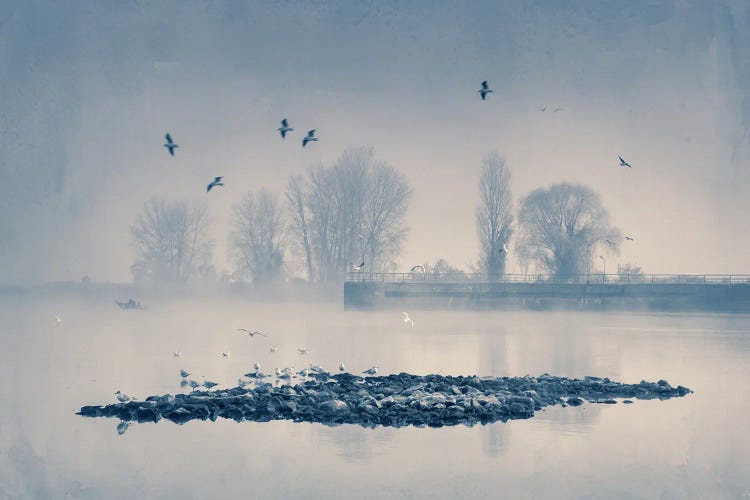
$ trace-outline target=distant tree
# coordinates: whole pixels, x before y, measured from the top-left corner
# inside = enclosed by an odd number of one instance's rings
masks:
[[[638,277],[643,276],[643,272],[641,267],[635,264],[631,263],[627,263],[618,265],[617,273],[622,277],[628,277],[626,276],[634,277]]]
[[[262,188],[257,195],[251,192],[246,194],[242,201],[233,206],[232,231],[230,235],[230,248],[234,257],[237,276],[249,276],[255,283],[268,283],[282,277],[286,244],[285,238],[286,230],[285,215],[277,196]]]
[[[466,272],[463,270],[450,264],[445,258],[440,258],[433,263],[426,262],[423,266],[425,270],[425,274],[437,274],[445,276],[465,276]]]
[[[170,201],[155,197],[145,203],[142,213],[137,216],[134,224],[130,228],[132,240],[136,250],[136,260],[131,267],[131,271],[136,281],[147,279],[171,282],[185,282],[197,274],[198,270],[210,265],[212,245],[208,232],[210,221],[205,205],[178,200]]]
[[[510,172],[503,157],[496,153],[492,153],[484,159],[479,182],[479,205],[476,211],[476,223],[480,246],[479,271],[492,276],[497,276],[505,273],[507,252],[502,251],[504,245],[508,243],[513,231],[511,226],[513,221],[512,206],[512,195],[510,189]]]
[[[400,252],[408,231],[404,219],[412,191],[405,177],[392,166],[374,159],[372,148],[354,148],[346,150],[330,167],[315,165],[310,168],[306,179],[291,177],[287,189],[287,197],[292,215],[293,235],[306,256],[309,279],[316,281],[329,281],[339,279],[355,264],[365,261],[365,272],[391,268],[393,260]]]
[[[620,231],[609,224],[609,213],[603,206],[597,194],[587,186],[577,184],[561,183],[554,185],[547,189],[537,189],[529,193],[521,202],[519,213],[520,236],[515,245],[519,249],[541,269],[560,277],[568,275],[586,273],[591,266],[595,248],[600,247],[616,253],[621,239]]]

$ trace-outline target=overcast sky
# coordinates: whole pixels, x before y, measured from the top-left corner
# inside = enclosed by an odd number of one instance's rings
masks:
[[[741,0],[678,2],[637,1],[335,2],[244,2],[36,1],[7,3],[0,12],[0,285],[91,277],[98,281],[127,281],[134,254],[127,230],[146,199],[154,195],[207,201],[213,221],[216,269],[229,269],[226,251],[229,209],[246,191],[266,187],[281,194],[290,174],[304,172],[312,162],[331,162],[348,146],[372,145],[377,157],[401,169],[415,188],[407,220],[411,231],[400,267],[444,257],[461,268],[476,260],[478,249],[474,219],[481,158],[494,149],[507,157],[516,201],[530,190],[564,180],[586,183],[599,192],[616,225],[637,239],[611,262],[636,262],[652,273],[750,273],[747,256],[750,164],[750,4]],[[281,118],[288,117],[298,133],[293,142],[281,142],[276,129]],[[297,142],[302,131],[316,127],[321,141],[303,150]],[[161,146],[167,130],[181,146],[174,159]],[[225,176],[225,189],[205,195],[206,183],[217,174]],[[475,92],[486,78],[496,91],[484,103]],[[618,168],[617,154],[629,160],[633,169]]]

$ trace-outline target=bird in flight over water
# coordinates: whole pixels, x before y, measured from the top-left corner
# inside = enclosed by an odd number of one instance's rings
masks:
[[[481,87],[483,87],[477,92],[479,92],[482,100],[486,100],[486,95],[493,92],[493,90],[488,87],[488,83],[487,80],[486,80],[481,83]]]
[[[611,246],[615,246],[615,243],[610,240],[606,239],[605,241],[607,245]]]
[[[365,266],[365,262],[363,262],[357,266],[355,266],[351,269],[354,271],[362,271]]]
[[[280,133],[283,140],[284,139],[286,134],[294,130],[293,128],[289,127],[288,122],[286,118],[285,118],[281,120],[281,127],[277,129]]]
[[[299,348],[297,349],[298,351],[301,355],[305,355],[309,353],[310,349],[310,348],[305,347],[303,348]]]
[[[411,268],[410,272],[414,273],[418,271],[418,270],[423,273],[425,273],[425,270],[423,266],[421,265],[416,265]]]
[[[221,181],[223,177],[220,176],[215,178],[212,182],[208,184],[207,189],[207,194],[213,188],[219,186],[223,186],[225,185]]]
[[[174,150],[180,146],[172,140],[170,133],[166,133],[165,137],[166,141],[166,143],[162,146],[168,149],[171,156],[174,156]]]
[[[261,332],[247,329],[238,328],[237,331],[241,331],[246,333],[251,337],[258,335],[262,336],[267,337],[267,335]]]
[[[618,158],[620,162],[620,166],[632,168],[632,166],[621,157],[619,155]]]
[[[502,254],[503,253],[509,253],[509,249],[507,246],[507,244],[505,244],[499,249],[498,253]]]
[[[625,236],[625,240],[630,241],[634,241],[634,238],[633,238],[629,236]]]
[[[307,136],[303,139],[302,144],[304,148],[308,142],[312,142],[313,141],[317,142],[319,140],[318,139],[315,135],[316,129],[311,129],[313,130],[308,131]]]

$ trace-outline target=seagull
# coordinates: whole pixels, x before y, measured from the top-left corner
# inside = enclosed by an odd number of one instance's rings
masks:
[[[239,328],[238,327],[237,331],[241,331],[246,333],[251,337],[258,335],[266,337],[268,336],[262,333],[262,332],[245,329]]]
[[[277,352],[277,351],[279,347],[278,345],[274,346],[269,347],[269,353],[273,353]]]
[[[167,143],[162,146],[168,149],[171,156],[174,156],[174,149],[178,148],[179,146],[178,144],[174,143],[169,133],[166,133],[165,138]]]
[[[208,389],[210,389],[218,385],[217,383],[210,381],[204,381],[202,385]]]
[[[303,139],[302,144],[304,148],[308,142],[312,142],[313,141],[317,142],[318,138],[314,136],[316,129],[311,129],[313,130],[308,131],[307,136]]]
[[[423,273],[425,273],[425,270],[423,266],[421,265],[416,265],[411,268],[410,272],[414,273],[415,272],[418,270],[419,270]]]
[[[343,362],[341,362],[339,366],[339,371],[343,372],[345,370],[345,366]]]
[[[119,436],[125,433],[129,427],[129,423],[125,421],[120,421],[117,426],[116,430]]]
[[[355,266],[351,269],[354,271],[362,271],[365,266],[365,262],[363,262],[357,266]]]
[[[634,238],[627,236],[625,236],[625,240],[630,241],[634,241]]]
[[[545,112],[547,108],[547,106],[545,106],[539,110],[542,112]]]
[[[309,376],[311,370],[308,368],[306,368],[297,372],[297,375],[302,377],[304,378]]]
[[[280,133],[283,140],[285,137],[286,133],[293,131],[294,129],[288,126],[288,122],[286,118],[285,118],[281,120],[281,127],[277,129]]]
[[[247,381],[240,378],[238,380],[238,385],[239,387],[243,387],[248,385],[252,383],[251,381]]]
[[[180,375],[182,378],[186,378],[191,375],[190,374],[190,373],[183,369],[181,369],[180,371]]]
[[[606,239],[605,241],[607,245],[611,246],[615,246],[615,243],[610,240]]]
[[[620,166],[632,168],[632,166],[621,157],[619,155],[618,158],[620,162]]]
[[[182,388],[184,388],[189,385],[189,382],[187,380],[183,379],[182,381],[181,379],[180,386]]]
[[[230,357],[230,353],[231,354],[229,350],[222,352],[222,356],[225,358],[226,358]]]
[[[509,253],[509,249],[506,244],[505,243],[499,251],[500,254],[505,253]]]
[[[130,402],[128,401],[133,401],[135,398],[127,395],[118,390],[115,394],[118,400],[119,401],[123,403]]]
[[[555,112],[557,112],[562,110],[562,108],[556,108],[552,111]]]
[[[403,318],[404,323],[411,323],[411,326],[414,327],[414,323],[407,312],[402,312]]]
[[[183,354],[181,350],[179,350],[174,352],[173,353],[173,357],[177,358],[182,356]]]
[[[59,316],[55,315],[55,320],[58,325],[62,323],[63,321]]]
[[[323,367],[322,365],[316,365],[310,364],[309,367],[310,370],[316,372],[316,373],[321,374],[327,373]]]
[[[256,372],[260,370],[261,366],[257,361],[255,361],[253,367],[254,368]]]
[[[363,373],[371,375],[376,375],[379,369],[380,368],[376,365],[362,372]]]
[[[299,348],[297,349],[298,351],[301,355],[305,355],[309,353],[310,349],[311,348],[305,347],[303,348]]]
[[[202,385],[194,380],[190,380],[189,379],[188,384],[194,391]]]
[[[221,181],[223,177],[219,176],[220,177],[215,177],[214,181],[213,181],[207,185],[207,192],[211,192],[209,191],[214,187],[220,186],[224,186],[225,185]]]
[[[486,95],[493,92],[493,90],[488,87],[488,83],[486,80],[481,83],[482,88],[477,91],[480,93],[482,100],[486,100]]]

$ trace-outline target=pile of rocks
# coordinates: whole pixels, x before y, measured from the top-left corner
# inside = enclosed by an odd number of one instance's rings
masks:
[[[254,421],[287,420],[324,423],[332,425],[350,423],[366,426],[434,426],[483,423],[533,417],[535,412],[549,405],[576,406],[586,402],[616,404],[615,398],[662,399],[684,396],[692,391],[682,386],[674,388],[666,381],[623,384],[606,378],[590,377],[574,379],[553,376],[488,378],[432,375],[422,376],[401,373],[387,376],[365,378],[349,374],[321,375],[298,385],[274,385],[267,383],[214,391],[198,391],[187,394],[151,396],[145,400],[99,406],[83,406],[78,414],[89,417],[117,417],[124,421],[155,422],[165,418],[179,424],[195,419],[201,420],[223,418]]]

